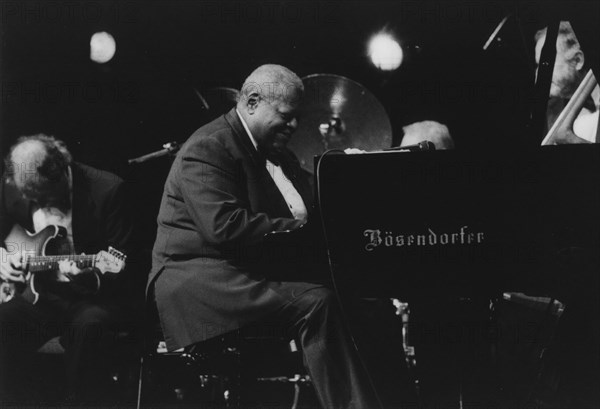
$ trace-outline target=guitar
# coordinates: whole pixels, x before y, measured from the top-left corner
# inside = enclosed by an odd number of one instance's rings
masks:
[[[47,255],[47,254],[61,251],[68,247],[66,228],[60,226],[50,225],[37,233],[33,234],[16,224],[4,241],[7,255],[22,253],[22,270],[26,275],[26,283],[8,283],[4,282],[0,284],[0,303],[10,300],[15,294],[20,293],[25,299],[34,304],[38,302],[43,289],[41,285],[36,286],[36,282],[43,281],[44,276],[58,282],[61,275],[68,281],[69,277],[59,272],[59,263],[64,260],[75,262],[78,268],[96,267],[102,274],[109,273],[119,273],[125,268],[126,255],[110,246],[107,251],[101,251],[94,255],[75,255],[71,254],[63,255]]]

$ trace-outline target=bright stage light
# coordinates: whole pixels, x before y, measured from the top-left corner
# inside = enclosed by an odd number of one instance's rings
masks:
[[[391,35],[382,33],[374,36],[370,41],[368,53],[374,65],[378,68],[384,71],[391,71],[396,69],[401,65],[403,58],[403,51],[399,44]]]
[[[90,42],[90,59],[95,62],[100,63],[106,63],[112,59],[116,51],[116,44],[113,36],[106,32],[97,32],[92,35]]]

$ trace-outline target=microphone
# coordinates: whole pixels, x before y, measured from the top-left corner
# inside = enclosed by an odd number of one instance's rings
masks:
[[[424,151],[435,150],[435,146],[432,142],[428,141],[422,141],[417,144],[403,146],[399,146],[385,149],[383,151]]]

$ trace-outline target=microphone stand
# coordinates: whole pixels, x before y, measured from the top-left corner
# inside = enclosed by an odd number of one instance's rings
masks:
[[[179,150],[181,146],[178,142],[173,141],[163,144],[163,149],[128,160],[128,164],[137,164],[141,163],[164,156],[168,155],[172,155],[176,154]]]

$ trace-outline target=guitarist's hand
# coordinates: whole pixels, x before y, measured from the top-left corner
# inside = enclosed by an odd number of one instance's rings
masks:
[[[58,281],[66,282],[71,281],[71,277],[80,274],[82,270],[78,268],[75,262],[71,260],[62,260],[58,262],[60,275],[59,273],[58,277]]]
[[[65,282],[69,282],[72,289],[77,293],[81,295],[87,295],[95,293],[100,289],[100,278],[96,273],[94,268],[88,267],[82,269],[78,268],[75,262],[68,260],[59,261],[59,270],[58,281]]]
[[[21,252],[19,252],[12,254],[6,251],[6,249],[0,246],[0,278],[8,282],[25,282],[26,278],[24,272],[21,270],[22,266],[22,256]]]
[[[81,269],[78,267],[74,261],[67,260],[59,261],[59,272],[58,281],[67,282],[71,282],[77,285],[81,286],[87,290],[96,291],[100,288],[100,277],[95,273],[94,268],[88,267]]]

